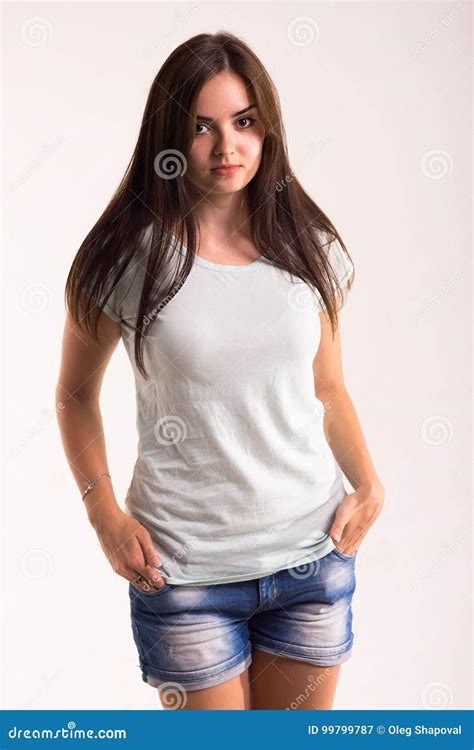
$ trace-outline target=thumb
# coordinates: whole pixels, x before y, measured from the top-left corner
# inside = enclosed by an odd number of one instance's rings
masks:
[[[329,536],[333,539],[333,541],[339,542],[341,539],[343,531],[348,520],[348,516],[347,512],[343,509],[339,508],[336,513],[335,520],[329,532]]]
[[[340,505],[337,508],[334,522],[330,530],[329,534],[333,539],[335,541],[340,542],[345,526],[349,522],[356,511],[358,506],[357,496],[355,492],[352,493],[346,494]]]
[[[139,537],[139,541],[142,548],[143,554],[147,565],[156,566],[161,565],[161,560],[159,556],[154,548],[149,532],[144,528]]]

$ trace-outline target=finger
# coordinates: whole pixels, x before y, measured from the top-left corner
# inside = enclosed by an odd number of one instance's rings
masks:
[[[142,532],[137,534],[139,542],[141,546],[143,554],[146,564],[147,564],[153,567],[156,566],[161,565],[161,560],[152,543],[151,537],[147,531],[144,528]]]
[[[165,584],[165,580],[155,566],[161,565],[161,560],[154,548],[149,533],[144,529],[137,537],[141,547],[145,563],[142,569],[141,575],[146,578],[150,585],[160,588]]]
[[[147,565],[143,564],[142,566],[136,566],[137,572],[134,577],[141,575],[149,587],[160,588],[164,586],[166,582],[161,574],[157,569]],[[141,581],[140,586],[143,588]],[[148,588],[143,589],[148,590]]]
[[[329,531],[329,535],[332,539],[334,543],[340,542],[343,536],[344,529],[348,521],[342,516],[338,517]]]
[[[150,590],[151,587],[145,579],[144,581],[142,574],[135,570],[131,568],[127,568],[121,575],[138,590]],[[145,584],[146,588],[142,585]]]
[[[141,573],[137,571],[130,571],[130,573],[125,576],[130,583],[137,589],[141,591],[150,591],[155,587],[152,581],[150,581]],[[160,588],[158,585],[156,588]]]
[[[157,581],[151,579],[156,576],[157,571],[152,567],[147,565],[143,552],[142,545],[137,532],[131,540],[133,551],[129,550],[129,554],[125,568],[128,580],[136,587],[146,591],[151,589]],[[143,580],[135,581],[140,576]]]
[[[341,543],[336,547],[345,554],[352,555],[357,551],[363,538],[364,538],[366,532],[357,530],[353,532],[347,536],[342,538]]]
[[[342,537],[344,529],[350,518],[350,514],[346,506],[340,505],[336,512],[335,519],[329,533],[334,542],[339,542]]]
[[[141,575],[143,575],[146,579],[150,585],[158,589],[163,587],[166,582],[160,572],[155,569],[148,566],[145,569],[145,573]]]
[[[335,543],[341,541],[345,527],[350,521],[358,509],[358,502],[354,492],[346,495],[342,502],[338,507],[336,511],[335,519],[329,533]]]
[[[130,574],[127,576],[129,581],[142,590],[148,591],[152,588],[160,589],[164,586],[166,582],[160,572],[151,566],[141,565],[134,563],[134,570],[130,569]],[[140,575],[143,580],[136,581],[136,580]]]

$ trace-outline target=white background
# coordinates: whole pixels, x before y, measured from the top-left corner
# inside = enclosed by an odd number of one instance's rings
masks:
[[[3,211],[5,322],[4,373],[3,708],[158,708],[154,690],[142,683],[130,626],[127,583],[113,572],[90,525],[62,449],[54,404],[64,317],[63,291],[67,273],[78,247],[116,189],[135,145],[149,87],[164,60],[177,45],[198,33],[227,30],[243,38],[259,56],[275,82],[281,98],[291,162],[304,187],[336,224],[355,262],[356,277],[342,316],[344,372],[378,473],[387,491],[384,511],[361,545],[357,563],[358,583],[353,605],[355,642],[352,659],[343,665],[334,708],[370,709],[470,708],[470,516],[471,490],[470,291],[471,147],[470,143],[471,7],[466,3],[168,3],[39,3],[3,5],[4,123]],[[106,373],[101,400],[110,469],[118,499],[125,497],[136,453],[134,386],[130,364],[120,344]],[[298,17],[309,18],[307,43],[297,45],[288,30]],[[39,15],[45,33],[39,45],[28,29]]]

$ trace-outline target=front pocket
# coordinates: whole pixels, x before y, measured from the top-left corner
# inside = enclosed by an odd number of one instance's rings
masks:
[[[348,555],[343,552],[336,547],[334,547],[333,552],[340,556],[342,559],[347,560],[353,560],[357,557],[358,550],[352,555]]]
[[[171,588],[170,584],[165,582],[164,586],[158,589],[155,589],[150,587],[150,591],[145,591],[134,586],[130,584],[134,589],[137,595],[141,595],[145,597],[154,597],[159,596],[167,591]]]

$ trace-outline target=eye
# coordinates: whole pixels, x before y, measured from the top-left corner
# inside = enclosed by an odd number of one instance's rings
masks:
[[[201,128],[206,128],[207,126],[203,123],[198,123],[200,122],[196,123],[196,128],[203,127]],[[199,131],[195,131],[195,135],[202,135],[202,132],[204,131],[197,132]]]
[[[250,123],[248,126],[243,128],[241,129],[247,129],[247,127],[249,127],[255,122],[255,118],[248,117],[244,117],[237,121],[240,122],[246,121]]]
[[[255,118],[247,117],[243,117],[236,121],[239,123],[249,123],[238,129],[247,129],[251,127],[255,122]],[[196,122],[196,128],[195,135],[198,136],[204,134],[205,131],[200,131],[196,129],[201,128],[205,129],[209,127],[201,122]]]

